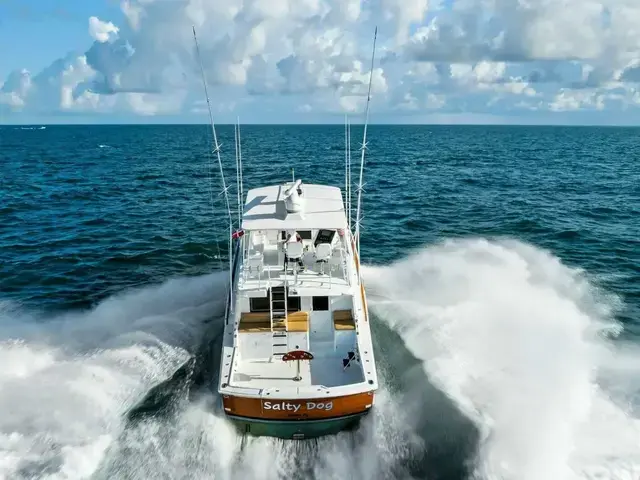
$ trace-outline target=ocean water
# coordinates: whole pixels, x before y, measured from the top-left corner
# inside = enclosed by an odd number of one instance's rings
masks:
[[[226,255],[226,219],[207,126],[0,126],[0,385],[0,479],[168,478],[275,479],[283,478],[564,480],[569,479],[637,479],[640,475],[640,170],[635,153],[640,143],[640,128],[385,126],[370,128],[365,180],[362,252],[382,383],[374,410],[357,431],[309,442],[292,443],[262,438],[243,441],[214,410],[215,394],[208,388],[216,369],[217,343],[224,306]],[[242,131],[245,189],[291,179],[291,167],[302,181],[344,185],[344,129],[340,126],[245,126]],[[233,126],[218,128],[228,183],[235,185]],[[361,128],[352,128],[354,176]]]

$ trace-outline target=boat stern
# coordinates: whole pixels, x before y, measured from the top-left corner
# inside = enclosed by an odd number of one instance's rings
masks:
[[[267,436],[285,439],[305,439],[334,434],[357,427],[361,418],[369,413],[374,404],[374,391],[369,391],[364,393],[330,398],[289,399],[252,398],[222,395],[223,408],[227,417],[241,433],[256,436]]]
[[[368,411],[362,413],[335,418],[316,420],[284,421],[256,419],[252,419],[227,415],[232,424],[238,429],[239,433],[254,436],[265,436],[289,440],[302,440],[337,434],[343,431],[349,431],[355,429],[359,424],[362,417],[366,415]]]

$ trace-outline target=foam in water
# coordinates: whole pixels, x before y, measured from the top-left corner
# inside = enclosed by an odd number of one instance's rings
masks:
[[[591,285],[580,272],[567,267],[549,253],[515,241],[492,242],[480,239],[451,241],[422,250],[391,266],[365,268],[365,279],[372,298],[370,307],[403,337],[409,350],[422,361],[429,376],[480,428],[483,436],[475,463],[476,476],[487,479],[556,480],[584,478],[637,479],[640,474],[640,419],[631,407],[640,405],[640,399],[629,386],[639,378],[627,375],[620,367],[619,352],[604,335],[620,330],[613,318],[615,299],[604,295]],[[633,353],[633,360],[637,366],[640,357]],[[626,367],[632,363],[627,351]]]
[[[0,478],[32,478],[65,479],[86,478],[93,473],[124,427],[125,413],[142,398],[149,388],[167,378],[192,355],[200,338],[205,320],[220,310],[219,291],[225,280],[214,275],[200,278],[175,280],[158,287],[152,287],[110,298],[91,311],[47,318],[31,314],[8,302],[0,305],[0,398]]]
[[[374,324],[381,383],[374,410],[357,431],[320,439],[315,443],[286,442],[267,438],[249,439],[242,450],[242,438],[214,411],[215,393],[205,394],[195,404],[184,401],[175,415],[149,416],[127,423],[124,415],[153,387],[170,377],[197,349],[211,321],[223,313],[225,274],[172,281],[110,298],[89,312],[44,318],[4,302],[0,309],[0,446],[0,478],[81,479],[141,478],[304,479],[461,478],[444,473],[441,457],[429,464],[429,454],[452,439],[459,444],[474,434],[452,414],[451,401],[473,421],[483,435],[473,459],[476,477],[491,479],[636,479],[640,471],[640,422],[638,418],[638,352],[633,345],[622,350],[602,336],[615,328],[612,298],[600,294],[577,272],[564,266],[550,254],[517,242],[455,241],[427,248],[391,266],[364,268],[373,321],[380,316],[385,322]],[[430,388],[424,372],[452,401],[433,400],[442,393]],[[405,342],[394,340],[384,324],[391,326]],[[468,460],[464,455],[453,460],[462,463]]]
[[[128,478],[147,478],[151,475],[174,479],[203,478],[273,480],[278,479],[411,478],[397,473],[412,455],[417,444],[403,432],[408,419],[403,418],[398,405],[389,406],[395,400],[383,390],[379,399],[379,408],[358,432],[320,438],[313,442],[295,442],[263,437],[259,438],[247,438],[243,447],[242,439],[226,420],[212,413],[211,398],[206,397],[185,407],[174,419],[150,418],[125,432],[120,440],[122,450],[115,455],[109,469],[98,478],[111,478],[110,473],[127,471]]]
[[[383,389],[377,397],[377,407],[359,431],[321,439],[316,443],[297,444],[269,438],[249,439],[241,450],[242,439],[225,419],[214,414],[215,393],[205,394],[195,404],[183,399],[176,415],[150,415],[128,423],[125,414],[140,402],[150,389],[166,380],[197,351],[212,318],[219,318],[223,311],[226,274],[176,280],[109,298],[91,311],[47,318],[35,315],[4,302],[0,322],[0,361],[9,366],[0,376],[0,478],[82,479],[140,478],[216,478],[231,479],[322,478],[396,478],[419,446],[419,439],[405,428],[408,421],[396,398]]]

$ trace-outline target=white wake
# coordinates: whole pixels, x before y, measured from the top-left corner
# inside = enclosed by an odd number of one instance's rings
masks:
[[[399,333],[406,345],[396,344],[384,332],[375,340],[388,356],[378,355],[382,383],[374,411],[357,432],[319,439],[316,446],[264,438],[250,439],[241,451],[241,439],[225,420],[212,413],[213,396],[205,394],[197,403],[184,402],[177,414],[126,423],[125,415],[154,386],[169,378],[188,358],[195,355],[206,331],[223,310],[225,273],[176,280],[110,298],[89,312],[51,317],[38,315],[5,301],[0,306],[0,479],[162,479],[214,478],[227,480],[296,478],[341,479],[425,478],[416,465],[442,435],[442,442],[468,433],[449,422],[450,412],[420,394],[435,395],[410,366],[396,365],[388,372],[386,363],[408,361],[403,355],[390,359],[406,347],[421,361],[428,376],[477,426],[483,435],[474,464],[478,478],[509,480],[637,479],[640,472],[640,429],[638,391],[640,355],[634,346],[621,347],[604,338],[603,333],[619,328],[612,319],[616,299],[598,292],[579,272],[568,268],[550,254],[516,242],[495,243],[469,239],[427,248],[391,266],[364,268],[372,312]],[[402,393],[391,387],[405,368],[413,370],[406,375]]]
[[[53,480],[126,478],[131,479],[190,479],[195,478],[250,479],[310,478],[303,471],[318,479],[369,478],[394,478],[421,445],[405,427],[408,421],[393,396],[383,389],[377,397],[377,410],[354,437],[348,433],[321,439],[315,447],[298,452],[299,445],[268,438],[250,439],[241,452],[241,438],[226,421],[213,413],[214,396],[204,394],[200,401],[190,403],[184,400],[176,415],[152,416],[128,423],[125,415],[143,399],[150,389],[166,380],[197,351],[208,328],[217,328],[209,320],[222,316],[226,276],[226,273],[174,280],[109,298],[91,311],[52,317],[37,315],[9,302],[0,303],[0,445],[0,479],[40,479]]]
[[[151,287],[110,298],[90,312],[45,318],[28,312],[11,302],[0,302],[0,444],[0,478],[74,479],[87,478],[93,474],[108,449],[123,431],[126,412],[144,397],[149,388],[166,379],[186,361],[197,347],[207,318],[219,312],[220,294],[215,291],[223,285],[217,275],[197,278],[175,280],[158,287]]]
[[[611,343],[605,336],[620,330],[613,318],[617,300],[594,287],[580,271],[567,267],[551,254],[516,241],[490,241],[479,239],[451,241],[424,249],[390,266],[366,268],[365,276],[373,310],[401,335],[410,351],[421,360],[428,375],[482,431],[482,440],[475,464],[477,478],[502,480],[637,479],[640,475],[640,353]]]

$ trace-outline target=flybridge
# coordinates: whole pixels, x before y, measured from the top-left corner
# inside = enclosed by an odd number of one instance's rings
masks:
[[[337,187],[313,184],[304,184],[299,180],[290,185],[271,185],[248,190],[242,218],[242,230],[308,230],[316,228],[339,229],[348,229],[345,208],[341,190]]]

